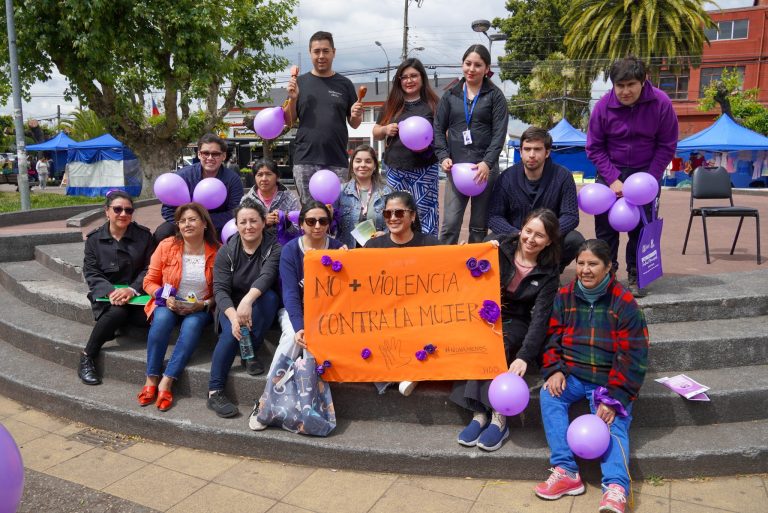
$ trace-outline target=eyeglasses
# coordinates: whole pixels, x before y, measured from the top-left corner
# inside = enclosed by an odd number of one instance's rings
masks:
[[[194,224],[200,221],[200,218],[194,217],[189,217],[191,218],[186,218],[180,219],[177,223],[178,226],[189,224]]]
[[[133,215],[135,209],[131,207],[111,206],[110,207],[112,210],[116,215],[120,215],[124,212],[126,213],[125,214],[129,216]]]
[[[218,152],[200,151],[199,153],[202,157],[207,158],[219,158],[223,156],[225,154],[222,152]]]
[[[406,212],[411,212],[414,210],[408,209],[396,209],[392,210],[383,210],[383,217],[388,220],[393,217],[397,219],[402,219],[405,215]]]
[[[313,227],[317,224],[319,223],[320,226],[327,226],[329,223],[329,218],[325,217],[319,218],[313,218],[309,217],[304,219],[304,221],[308,226]]]
[[[403,82],[410,81],[408,80],[414,81],[422,77],[418,74],[411,74],[409,75],[404,75],[400,76],[400,80]]]

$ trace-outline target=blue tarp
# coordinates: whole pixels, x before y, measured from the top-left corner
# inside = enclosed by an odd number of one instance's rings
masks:
[[[739,125],[728,116],[722,115],[713,125],[680,141],[677,147],[677,152],[689,152],[695,150],[718,151],[761,150],[768,150],[768,138],[758,133]]]
[[[584,178],[594,178],[596,175],[596,170],[594,166],[587,157],[584,149],[587,138],[585,133],[573,127],[566,119],[563,119],[554,127],[548,131],[553,140],[553,145],[551,157],[554,162],[565,167],[570,170],[582,172]],[[511,140],[508,145],[519,148],[520,144],[519,140]]]
[[[133,196],[141,195],[142,181],[141,172],[135,155],[125,146],[109,134],[105,134],[96,138],[81,142],[71,144],[68,151],[68,161],[69,181],[66,195],[103,196],[110,190],[115,189],[121,189]]]
[[[69,146],[77,143],[64,132],[59,132],[55,137],[42,143],[27,146],[27,150],[32,151],[46,151],[54,153],[52,175],[59,178],[63,175],[67,161],[67,155]]]

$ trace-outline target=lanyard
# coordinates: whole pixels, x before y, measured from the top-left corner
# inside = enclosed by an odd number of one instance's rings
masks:
[[[467,128],[469,130],[471,118],[475,107],[480,94],[480,92],[475,96],[471,102],[471,106],[468,108],[467,102],[467,98],[468,88],[466,82],[463,91],[464,111]]]

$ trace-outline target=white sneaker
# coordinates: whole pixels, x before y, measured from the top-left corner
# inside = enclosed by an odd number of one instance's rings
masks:
[[[398,388],[400,393],[404,396],[410,396],[413,391],[416,387],[418,383],[410,381],[401,381]]]
[[[259,422],[257,417],[259,412],[258,405],[260,403],[256,402],[250,415],[248,424],[250,429],[254,431],[260,431],[265,430],[268,426]]]

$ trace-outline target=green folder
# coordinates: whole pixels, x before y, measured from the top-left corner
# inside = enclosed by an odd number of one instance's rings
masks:
[[[150,295],[145,294],[143,295],[135,296],[126,303],[130,305],[135,305],[144,306],[148,303],[151,298]],[[109,302],[108,296],[96,299],[97,302]],[[114,285],[115,289],[124,288],[128,288],[130,285],[118,285]]]

